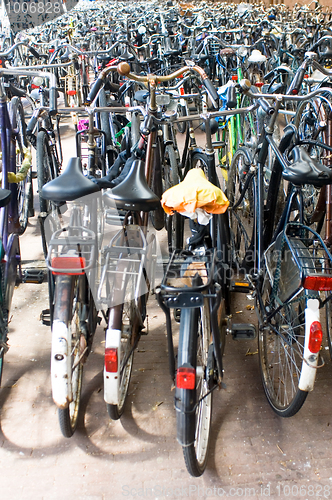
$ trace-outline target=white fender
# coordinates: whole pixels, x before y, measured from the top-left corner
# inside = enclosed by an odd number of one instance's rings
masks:
[[[109,404],[116,405],[119,403],[119,394],[120,372],[121,348],[121,331],[113,329],[107,329],[106,334],[105,344],[105,348],[118,348],[118,360],[119,360],[117,372],[107,372],[104,363],[104,398],[105,402]]]
[[[61,409],[67,408],[72,399],[71,378],[67,378],[70,373],[71,375],[71,358],[70,354],[71,342],[71,333],[66,324],[58,320],[54,320],[52,327],[52,339],[51,362],[51,374],[52,394],[55,404]]]
[[[316,368],[318,363],[319,353],[313,353],[309,351],[308,345],[309,341],[310,329],[311,324],[315,321],[320,321],[319,307],[319,303],[318,299],[309,299],[307,302],[307,306],[305,310],[305,340],[304,359],[302,363],[302,367],[300,379],[299,384],[299,389],[305,391],[313,391],[316,374]]]

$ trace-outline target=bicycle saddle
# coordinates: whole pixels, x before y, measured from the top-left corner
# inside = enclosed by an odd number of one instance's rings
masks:
[[[291,153],[294,161],[283,171],[283,176],[286,180],[291,182],[295,185],[300,185],[309,184],[318,187],[322,187],[323,185],[332,184],[332,170],[322,164],[322,163],[311,158],[303,147],[299,146],[295,146]]]
[[[104,203],[112,206],[116,205],[117,208],[134,211],[141,211],[146,212],[154,210],[160,206],[160,201],[157,195],[155,195],[146,182],[145,173],[145,165],[143,161],[139,160],[135,160],[132,165],[127,177],[119,184],[111,190],[107,190],[103,197]]]
[[[119,55],[118,59],[121,61],[127,61],[125,62],[132,61],[135,59],[135,56],[132,54],[126,49],[123,53]]]
[[[4,189],[0,188],[0,207],[2,207],[6,206],[9,202],[11,198],[11,191],[7,189]]]
[[[231,57],[237,53],[231,48],[224,48],[220,50],[219,53],[222,56]]]
[[[61,202],[72,201],[101,190],[99,186],[84,176],[81,169],[81,160],[77,156],[69,159],[67,166],[63,173],[58,177],[44,185],[41,192],[42,198],[56,202]]]

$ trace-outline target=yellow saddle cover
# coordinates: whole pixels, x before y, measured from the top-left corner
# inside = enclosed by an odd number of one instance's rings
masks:
[[[164,210],[167,214],[172,214],[175,212],[187,212],[194,213],[197,208],[201,208],[208,213],[213,213],[218,214],[223,213],[228,209],[229,202],[224,193],[217,187],[208,181],[202,169],[196,168],[188,171],[187,175],[183,181],[164,192],[162,196],[161,203]]]

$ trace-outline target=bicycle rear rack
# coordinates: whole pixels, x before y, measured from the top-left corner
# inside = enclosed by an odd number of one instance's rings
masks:
[[[318,299],[318,292],[325,291],[332,291],[332,256],[320,235],[310,228],[299,223],[292,222],[287,224],[285,231],[283,231],[265,252],[265,261],[272,289],[272,297],[278,298],[279,305],[274,313],[278,310],[286,303],[296,300],[297,295],[305,288],[308,299],[311,295]],[[329,298],[324,301],[320,300],[321,308]]]
[[[69,226],[54,232],[49,242],[48,253],[46,260],[46,264],[50,271],[57,274],[82,274],[95,266],[97,241],[96,243],[96,236],[94,232],[82,226]],[[80,264],[79,273],[77,266],[70,268],[70,259],[74,259],[80,257]],[[54,258],[61,258],[54,267]],[[61,267],[61,259],[63,259],[63,267]]]
[[[176,372],[173,339],[172,336],[172,325],[170,313],[170,309],[195,308],[202,307],[206,299],[210,300],[211,322],[214,343],[218,336],[217,313],[221,299],[221,286],[217,283],[213,283],[215,270],[216,252],[214,249],[205,253],[196,253],[185,251],[174,251],[167,264],[163,279],[160,285],[156,290],[156,297],[161,309],[165,312],[166,322],[169,365],[169,371],[172,379],[174,382]],[[215,352],[220,374],[222,374],[222,361],[217,352]],[[200,276],[201,280],[201,284],[193,286],[192,281],[195,276]]]
[[[116,278],[119,274],[119,263],[121,260],[128,265],[128,270],[123,270],[123,281],[125,281],[126,275],[135,277],[135,288],[131,291],[130,296],[126,296],[126,300],[133,300],[138,312],[138,301],[140,296],[148,292],[149,287],[147,282],[149,279],[149,273],[147,269],[148,262],[147,261],[148,246],[142,229],[137,225],[128,225],[118,231],[112,239],[109,245],[104,249],[102,271],[97,296],[98,305],[109,307],[115,305],[113,294],[111,293]]]

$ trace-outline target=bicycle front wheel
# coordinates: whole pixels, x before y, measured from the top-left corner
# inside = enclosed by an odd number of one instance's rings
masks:
[[[177,438],[182,446],[185,462],[188,472],[196,478],[202,475],[207,465],[212,409],[212,394],[209,389],[208,373],[211,373],[209,363],[213,346],[210,342],[211,334],[208,303],[199,309],[182,309],[181,313],[178,358],[178,369],[187,366],[194,368],[196,373],[195,389],[176,388],[175,401],[176,399]]]
[[[36,155],[37,171],[38,189],[40,209],[40,213],[45,215],[50,213],[54,206],[52,202],[43,198],[41,194],[42,189],[45,184],[52,180],[56,177],[56,164],[55,159],[50,151],[48,135],[45,129],[38,132],[37,138]]]
[[[10,107],[9,109],[12,126],[13,129],[18,131],[15,138],[16,166],[16,174],[20,171],[25,155],[25,149],[29,145],[26,136],[26,125],[24,115],[23,105],[19,98],[15,97],[10,102]],[[28,222],[28,217],[33,215],[33,197],[32,188],[31,167],[24,178],[25,179],[16,184],[16,195],[18,214],[18,226],[17,231],[20,236],[25,232]]]
[[[232,161],[228,179],[227,192],[227,196],[230,203],[230,208],[229,213],[231,266],[235,268],[240,272],[246,272],[253,268],[255,259],[253,253],[249,253],[254,227],[254,217],[255,213],[254,206],[254,186],[252,181],[247,177],[251,176],[249,169],[251,162],[250,150],[244,147],[238,149],[234,155]]]

